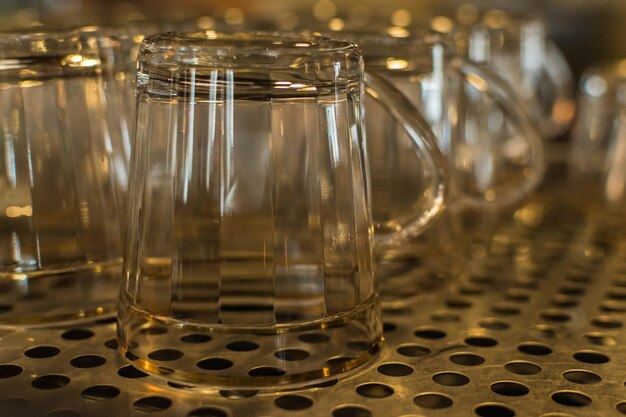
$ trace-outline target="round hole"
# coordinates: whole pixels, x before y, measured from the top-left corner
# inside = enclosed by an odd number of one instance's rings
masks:
[[[482,295],[485,291],[477,285],[475,284],[470,283],[466,283],[459,289],[459,293],[463,295],[474,296],[478,295]]]
[[[371,343],[366,341],[363,341],[357,340],[355,341],[350,341],[346,343],[346,347],[352,350],[359,351],[366,351],[371,347]]]
[[[479,326],[486,329],[491,330],[505,330],[510,328],[510,323],[504,320],[496,318],[486,318],[479,321]]]
[[[95,355],[84,355],[73,358],[70,362],[71,365],[77,368],[93,368],[104,365],[106,363],[106,359],[103,357]]]
[[[138,400],[133,403],[133,407],[137,410],[147,413],[159,412],[168,409],[172,405],[172,401],[166,397],[158,396],[148,396],[150,397],[145,397]]]
[[[597,327],[607,329],[615,329],[620,328],[624,325],[622,322],[612,317],[608,316],[601,316],[595,318],[591,320],[591,324]]]
[[[412,344],[400,345],[396,350],[400,355],[410,357],[420,357],[425,356],[431,353],[431,350],[428,348],[420,345]]]
[[[530,300],[531,294],[526,290],[521,289],[517,288],[511,288],[507,290],[506,289],[505,294],[506,298],[512,301],[519,302],[527,302]]]
[[[622,313],[626,312],[626,303],[623,301],[619,301],[607,300],[609,301],[604,301],[600,303],[598,307],[599,311],[609,313]]]
[[[345,363],[353,360],[356,358],[350,357],[338,356],[340,357],[329,358],[326,362],[329,366],[333,366],[345,364]]]
[[[60,349],[54,346],[37,346],[29,349],[24,352],[24,355],[28,357],[33,358],[39,359],[52,357],[57,355],[60,353]]]
[[[32,386],[38,389],[45,390],[49,390],[61,388],[69,384],[71,379],[63,375],[57,375],[53,374],[51,375],[44,375],[37,378],[32,381]]]
[[[94,332],[90,330],[86,329],[76,328],[78,329],[71,329],[64,332],[61,336],[63,339],[70,340],[84,340],[90,338],[94,336]]]
[[[521,310],[520,309],[519,307],[513,304],[509,303],[499,303],[492,306],[491,310],[495,313],[500,315],[511,316],[519,314]]]
[[[225,398],[234,399],[239,399],[250,398],[254,396],[258,393],[258,391],[252,390],[220,390],[220,395]]]
[[[551,338],[555,337],[557,333],[556,329],[552,326],[547,324],[539,324],[532,326],[530,329],[531,334],[532,334],[538,337],[547,338]]]
[[[450,356],[449,359],[452,362],[459,365],[468,366],[477,366],[482,364],[486,361],[484,358],[476,354],[470,353],[455,353]]]
[[[226,346],[227,349],[232,351],[241,352],[246,352],[255,350],[259,348],[260,347],[257,343],[249,341],[241,340],[243,341],[236,341],[228,343]]]
[[[500,395],[507,396],[521,396],[525,395],[529,393],[529,388],[526,386],[520,383],[512,381],[501,381],[499,382],[493,383],[490,387],[492,391]]]
[[[447,334],[443,331],[435,328],[426,327],[420,328],[414,331],[414,336],[425,339],[429,339],[433,340],[445,338]]]
[[[397,329],[397,327],[395,324],[388,322],[384,322],[383,325],[383,332],[387,332],[385,333],[391,332]]]
[[[585,294],[585,288],[580,286],[570,285],[566,285],[568,286],[563,286],[558,289],[561,294],[573,296],[580,296]]]
[[[161,349],[152,352],[148,354],[148,358],[159,361],[172,361],[177,360],[183,357],[183,352],[175,349]]]
[[[615,300],[626,300],[626,290],[620,288],[616,288],[607,292],[606,297]]]
[[[383,314],[390,316],[403,316],[408,315],[412,313],[412,309],[408,307],[404,307],[400,308],[386,308],[383,310]]]
[[[579,304],[579,300],[573,297],[560,294],[562,295],[557,295],[553,297],[552,297],[551,301],[555,306],[560,307],[569,308],[577,306]]]
[[[298,349],[284,349],[279,351],[275,352],[274,356],[284,361],[301,361],[306,359],[311,355],[306,351]]]
[[[578,351],[573,354],[574,359],[584,363],[593,364],[603,364],[609,362],[610,358],[606,355],[599,352],[591,351],[585,350],[587,351]]]
[[[160,335],[164,334],[168,332],[167,328],[163,326],[152,326],[145,328],[141,329],[139,333],[145,335]]]
[[[615,409],[622,414],[626,414],[626,401],[622,401],[622,402],[616,404]]]
[[[12,311],[14,307],[11,305],[0,305],[0,314],[6,313]]]
[[[593,333],[588,333],[584,335],[585,339],[592,344],[599,346],[613,346],[617,345],[617,341],[614,337],[602,334],[603,333],[591,332]]]
[[[117,372],[119,376],[130,379],[134,379],[146,377],[149,375],[143,372],[131,365],[127,365],[120,368],[119,368]]]
[[[513,361],[506,364],[505,367],[506,370],[512,373],[520,375],[534,375],[539,373],[543,370],[540,366],[534,363],[526,361]]]
[[[570,313],[566,311],[562,310],[552,309],[541,312],[540,317],[548,321],[560,323],[570,321],[572,317]]]
[[[120,395],[121,391],[117,387],[109,385],[97,385],[88,388],[82,391],[81,396],[84,398],[97,401],[101,400],[112,399]]]
[[[456,322],[460,321],[460,316],[457,314],[449,311],[443,310],[442,311],[438,311],[431,314],[430,317],[432,321],[445,323],[450,322]]]
[[[571,370],[563,373],[563,377],[567,380],[574,383],[581,384],[593,384],[600,383],[601,379],[600,375],[590,371],[582,370]]]
[[[475,409],[475,414],[481,417],[514,417],[516,413],[512,409],[502,404],[493,403],[479,404]]]
[[[285,371],[279,368],[267,366],[258,366],[260,367],[253,368],[248,371],[248,375],[252,377],[276,377],[285,375]]]
[[[0,379],[4,379],[14,377],[22,373],[23,369],[19,366],[11,364],[2,364],[4,365],[0,365]]]
[[[199,408],[194,410],[187,414],[187,417],[226,417],[228,416],[227,412],[221,409],[216,408],[212,407],[205,407]]]
[[[518,345],[517,349],[522,353],[530,355],[539,356],[547,355],[552,353],[552,349],[546,345],[534,342],[521,343],[523,344]]]
[[[67,409],[63,409],[59,410],[55,410],[44,415],[44,417],[81,417],[81,414],[76,411]]]
[[[592,399],[584,393],[575,391],[558,391],[551,395],[552,400],[562,405],[577,407],[587,406],[592,403]]]
[[[111,349],[116,350],[119,346],[119,345],[116,339],[109,339],[104,343],[106,347]]]
[[[195,344],[204,343],[208,342],[212,340],[212,337],[206,334],[198,333],[194,333],[186,335],[180,337],[180,341],[184,342],[185,343]]]
[[[112,324],[116,323],[117,321],[117,320],[116,316],[112,316],[110,317],[101,318],[96,320],[95,319],[95,323],[103,325]]]
[[[198,362],[196,366],[202,369],[214,371],[227,369],[233,366],[233,362],[227,359],[223,358],[215,357],[207,358],[202,360]]]
[[[369,409],[359,406],[350,406],[343,406],[335,409],[332,413],[332,417],[370,417],[373,415]]]
[[[384,375],[388,376],[397,377],[401,377],[409,375],[413,373],[413,369],[409,366],[401,363],[386,363],[381,365],[377,367],[378,372]]]
[[[273,403],[278,407],[282,409],[295,411],[299,410],[303,410],[309,408],[313,405],[313,401],[306,397],[298,395],[287,395],[277,398]]]
[[[308,334],[303,334],[299,336],[298,337],[299,340],[306,343],[315,344],[324,343],[328,342],[331,338],[327,335],[322,333],[306,333]]]
[[[358,394],[364,397],[371,398],[385,398],[390,396],[395,392],[392,388],[386,385],[377,383],[367,383],[357,386],[356,390]]]
[[[463,374],[454,372],[443,372],[436,374],[432,377],[433,381],[441,385],[448,386],[462,386],[467,384],[470,382],[470,378]]]
[[[472,302],[468,300],[461,298],[452,298],[447,300],[446,300],[445,304],[450,308],[459,309],[466,309],[471,307],[472,306]]]
[[[498,344],[497,340],[494,339],[489,337],[483,336],[475,336],[473,337],[468,337],[465,339],[465,343],[472,346],[479,347],[486,347],[484,348],[496,346]]]
[[[449,407],[453,404],[453,400],[448,396],[443,394],[437,393],[426,393],[415,396],[413,400],[416,405],[423,408],[432,409],[440,409]]]

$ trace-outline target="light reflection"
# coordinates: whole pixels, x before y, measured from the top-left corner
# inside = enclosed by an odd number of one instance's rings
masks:
[[[329,29],[333,31],[339,31],[343,30],[344,26],[344,22],[343,19],[339,18],[333,18],[329,23]]]
[[[388,58],[386,62],[386,65],[387,69],[394,70],[405,69],[408,67],[408,63],[406,60],[402,59]]]
[[[394,26],[406,26],[410,25],[412,18],[411,14],[408,10],[404,9],[398,9],[393,12],[391,16],[391,21]]]
[[[453,20],[447,17],[443,16],[438,16],[433,18],[431,22],[431,29],[437,32],[442,33],[451,33],[454,29],[454,24]]]
[[[6,208],[5,213],[7,217],[14,218],[22,216],[28,217],[32,216],[32,206],[29,205],[21,207],[19,206],[10,206]]]
[[[410,32],[406,28],[397,26],[392,26],[388,28],[387,29],[387,34],[395,38],[406,38],[410,36]]]
[[[336,4],[329,0],[319,0],[314,4],[313,9],[313,15],[317,20],[324,21],[329,21],[337,14],[337,9]]]

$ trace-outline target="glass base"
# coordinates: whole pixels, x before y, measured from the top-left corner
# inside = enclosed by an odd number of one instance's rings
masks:
[[[210,391],[220,388],[283,390],[327,381],[345,374],[373,360],[380,351],[382,342],[381,317],[377,298],[370,299],[359,308],[348,313],[327,318],[318,321],[264,326],[246,326],[204,325],[153,315],[131,304],[128,295],[122,290],[118,316],[118,339],[121,353],[143,370],[179,383],[193,384],[187,387]]]

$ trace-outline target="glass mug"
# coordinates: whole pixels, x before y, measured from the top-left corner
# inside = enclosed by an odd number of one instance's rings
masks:
[[[488,70],[472,64],[454,53],[454,47],[446,38],[434,33],[419,33],[406,38],[395,38],[389,35],[347,32],[334,34],[356,42],[362,49],[368,76],[386,80],[395,86],[421,113],[432,129],[446,157],[451,179],[451,189],[446,209],[430,228],[403,245],[378,245],[375,249],[379,282],[383,302],[390,306],[414,302],[415,297],[468,270],[474,247],[483,247],[487,252],[497,226],[508,211],[532,192],[540,182],[544,169],[543,144],[539,133],[526,113],[522,104],[506,82]],[[420,165],[409,151],[411,142],[400,125],[391,118],[383,107],[368,95],[365,100],[367,145],[372,186],[372,208],[374,221],[379,229],[384,230],[388,219],[409,208],[420,192],[412,184],[421,181]],[[488,109],[498,109],[502,118],[494,120]],[[497,136],[490,128],[496,122],[503,127]]]
[[[94,31],[66,30],[60,31],[32,29],[28,31],[0,33],[0,137],[3,143],[0,153],[0,202],[1,253],[0,280],[0,323],[4,326],[34,325],[73,320],[100,314],[113,312],[121,271],[122,244],[120,235],[121,205],[125,191],[120,185],[126,181],[126,166],[115,163],[121,141],[119,130],[111,124],[108,115],[111,108],[105,93],[100,33]]]
[[[382,339],[380,314],[371,249],[373,229],[368,204],[368,181],[362,121],[363,71],[361,54],[355,44],[318,37],[256,33],[225,34],[207,31],[194,33],[172,33],[145,38],[141,46],[138,67],[138,110],[136,140],[131,167],[130,209],[122,286],[118,311],[118,336],[121,352],[149,372],[192,384],[226,387],[281,387],[334,377],[366,363],[379,352]],[[442,208],[444,168],[431,133],[412,107],[390,86],[376,86],[374,93],[402,120],[415,142],[412,151],[422,159],[425,180],[421,201],[393,221],[396,228],[375,238],[384,243],[398,242],[419,229]]]

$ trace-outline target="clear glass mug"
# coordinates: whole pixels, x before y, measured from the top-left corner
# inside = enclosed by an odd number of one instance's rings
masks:
[[[337,376],[369,361],[379,352],[382,339],[380,314],[371,249],[373,228],[368,203],[368,179],[362,122],[363,68],[361,55],[355,44],[315,37],[261,33],[225,34],[209,31],[194,33],[172,33],[145,38],[141,46],[138,68],[138,111],[136,140],[131,167],[131,195],[123,278],[118,311],[118,336],[121,352],[145,370],[175,380],[203,386],[207,390],[228,387],[284,387]],[[445,167],[429,129],[400,94],[400,104],[389,100],[397,94],[390,85],[378,85],[371,91],[402,120],[413,141],[411,152],[421,160],[425,182],[418,202],[394,221],[396,229],[378,235],[375,239],[385,243],[402,241],[410,233],[416,233],[443,208]]]
[[[466,271],[473,255],[469,252],[476,246],[488,252],[495,231],[509,211],[533,191],[541,180],[544,170],[544,156],[541,136],[513,90],[497,75],[458,56],[449,40],[435,33],[420,33],[404,38],[368,33],[335,33],[335,36],[355,41],[362,48],[367,72],[371,80],[385,80],[393,84],[421,113],[432,129],[446,157],[451,179],[451,189],[444,213],[426,230],[403,245],[378,245],[375,249],[379,282],[383,299],[390,306],[409,303],[426,290],[440,286],[450,278]],[[386,110],[369,95],[366,99],[366,117],[367,148],[372,186],[372,206],[374,222],[380,230],[394,230],[387,220],[408,209],[418,196],[419,190],[411,185],[421,180],[420,164],[409,150],[411,142],[400,125],[391,118]],[[496,123],[502,127],[496,136],[491,128]],[[495,119],[491,109],[498,109],[500,117]]]
[[[0,255],[2,259],[0,266],[0,324],[4,326],[35,325],[79,319],[90,316],[113,312],[120,281],[122,246],[120,231],[121,207],[125,191],[120,185],[126,181],[126,166],[115,163],[121,140],[118,129],[110,123],[109,113],[111,106],[105,93],[100,34],[96,31],[31,29],[27,31],[0,33],[0,135],[3,145],[0,151],[0,237]]]

